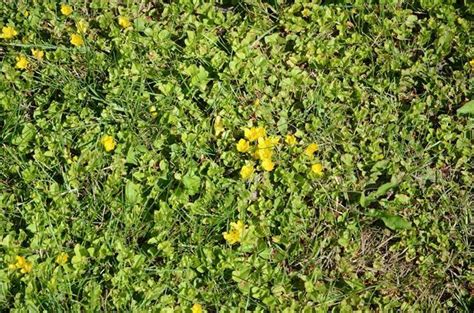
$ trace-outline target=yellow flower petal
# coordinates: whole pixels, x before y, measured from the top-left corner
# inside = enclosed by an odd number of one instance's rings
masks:
[[[86,33],[87,30],[89,25],[88,24],[85,20],[82,19],[77,22],[76,21],[76,26],[78,33],[82,34]]]
[[[249,129],[244,129],[244,135],[250,142],[255,141],[259,139],[260,138],[265,137],[266,133],[265,129],[262,127],[253,127]]]
[[[202,313],[203,311],[202,306],[200,304],[196,303],[192,306],[191,310],[192,312],[193,313]]]
[[[248,152],[250,147],[249,143],[248,141],[244,139],[240,139],[236,146],[237,150],[238,151],[244,153]]]
[[[66,4],[61,4],[61,9],[60,9],[62,14],[66,16],[69,16],[71,13],[72,15],[73,9],[70,5]]]
[[[132,24],[127,17],[120,16],[118,19],[118,22],[121,27],[125,29],[126,28],[130,27]]]
[[[263,159],[261,163],[262,168],[266,171],[272,171],[274,168],[274,164],[271,159]]]
[[[296,144],[297,142],[297,141],[296,137],[292,134],[288,134],[285,139],[285,141],[288,145],[292,146]]]
[[[270,159],[271,159],[273,155],[273,151],[271,149],[267,148],[263,149],[258,149],[256,152],[257,159],[263,160]]]
[[[64,252],[60,253],[56,258],[56,263],[59,263],[57,264],[62,265],[66,264],[69,258],[68,254]]]
[[[33,266],[31,262],[27,262],[21,269],[21,273],[25,274],[31,272]]]
[[[250,178],[254,172],[254,168],[253,165],[249,164],[248,164],[246,165],[245,165],[241,168],[240,173],[242,179],[246,180]]]
[[[149,109],[149,111],[152,117],[155,118],[158,116],[158,112],[157,111],[156,106],[151,106]]]
[[[77,47],[81,46],[85,43],[84,42],[82,38],[79,34],[71,34],[70,41],[71,44]]]
[[[29,63],[27,59],[24,55],[19,55],[21,56],[16,57],[16,62],[17,60],[15,67],[23,70],[27,68]]]
[[[311,143],[313,144],[308,145],[304,152],[308,157],[312,158],[314,153],[317,151],[318,151],[319,147],[316,143]]]
[[[217,136],[224,131],[224,128],[222,118],[219,116],[217,116],[214,123],[214,127],[215,135]]]
[[[235,224],[234,222],[230,223],[230,228],[231,228],[229,232],[224,232],[223,235],[224,239],[230,244],[232,245],[238,242],[241,242],[242,238],[245,228],[245,226],[243,222],[239,220]]]
[[[323,175],[323,167],[321,163],[316,163],[311,166],[311,171],[315,174],[319,176]]]
[[[25,257],[21,256],[16,256],[16,263],[9,266],[12,269],[20,269],[20,272],[24,274],[31,272],[32,268],[32,263],[27,261]]]
[[[31,49],[31,52],[34,58],[40,61],[41,60],[43,59],[44,55],[44,51],[37,49]]]
[[[102,139],[101,142],[104,147],[105,151],[108,152],[112,151],[115,149],[116,145],[116,143],[113,137],[109,135],[105,135]]]
[[[15,29],[14,27],[10,26],[6,26],[2,27],[2,32],[0,36],[2,38],[7,39],[11,39],[15,37],[18,33]]]

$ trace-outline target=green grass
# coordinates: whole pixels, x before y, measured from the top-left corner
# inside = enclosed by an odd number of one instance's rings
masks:
[[[344,1],[69,1],[74,13],[67,16],[61,13],[61,2],[51,1],[3,1],[0,5],[0,29],[11,25],[18,33],[12,38],[0,38],[0,309],[21,312],[99,311],[188,312],[199,312],[197,303],[207,312],[273,312],[470,311],[474,306],[473,242],[473,116],[458,109],[474,98],[473,5],[468,1],[426,1],[422,0]],[[248,127],[259,127],[280,140],[272,149],[274,169],[266,172],[252,155],[258,144],[251,142],[249,153],[237,152],[236,145]],[[246,224],[235,245],[225,241],[223,232],[231,233],[237,220]],[[81,25],[87,28],[81,35],[85,44],[76,47],[69,42]],[[254,172],[247,181],[239,173],[245,164],[254,166]],[[107,152],[101,141],[106,134],[112,136],[116,144]],[[311,142],[320,146],[311,158],[303,152]],[[119,15],[130,19],[131,26],[123,29],[118,22]],[[284,141],[287,134],[296,134],[297,144],[291,146]],[[312,164],[322,163],[323,175],[310,172]],[[32,56],[31,48],[46,52],[41,61]],[[17,67],[21,54],[29,61],[26,68]],[[56,258],[62,253],[69,255],[66,263]],[[26,265],[16,262],[24,256]]]

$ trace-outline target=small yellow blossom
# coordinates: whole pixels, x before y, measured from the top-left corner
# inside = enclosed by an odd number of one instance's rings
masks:
[[[0,36],[1,38],[6,39],[11,39],[15,37],[18,33],[15,29],[14,27],[10,26],[6,26],[2,27],[2,33]]]
[[[109,152],[114,150],[116,146],[116,143],[113,137],[109,135],[106,135],[102,138],[101,142],[104,147],[105,151]]]
[[[238,143],[236,145],[237,151],[244,153],[249,151],[250,146],[248,141],[244,139],[240,139]]]
[[[127,17],[120,16],[118,19],[118,22],[121,27],[125,29],[126,28],[130,27],[132,24]]]
[[[469,62],[472,67],[474,68],[474,59]]]
[[[266,138],[261,137],[259,138],[258,139],[258,148],[261,149],[270,149],[277,145],[279,141],[279,138],[275,136],[272,137]]]
[[[21,56],[16,57],[16,62],[17,60],[15,67],[23,70],[27,68],[29,63],[27,59],[24,55],[19,55]]]
[[[61,4],[61,9],[60,9],[62,14],[66,16],[69,16],[71,13],[72,15],[73,9],[70,5],[66,4]]]
[[[192,313],[201,313],[203,312],[202,305],[197,303],[195,303],[192,307],[191,309]]]
[[[82,34],[86,33],[86,32],[88,28],[88,23],[84,20],[82,19],[77,22],[76,21],[76,26],[78,33]]]
[[[303,17],[309,17],[311,15],[311,11],[307,8],[306,8],[301,11],[303,12],[301,12]]]
[[[31,52],[34,58],[40,61],[43,59],[44,55],[44,51],[37,49],[31,49]]]
[[[12,269],[20,269],[20,272],[24,274],[31,272],[32,268],[32,263],[27,261],[24,256],[16,256],[16,263],[12,264],[10,264],[9,268]]]
[[[297,141],[296,137],[292,134],[288,134],[285,139],[285,141],[288,145],[292,146],[296,144],[297,142]]]
[[[257,140],[260,138],[265,137],[266,133],[265,129],[262,127],[253,127],[249,129],[244,129],[244,134],[247,139],[252,142]]]
[[[257,158],[263,160],[272,158],[273,152],[272,148],[278,144],[279,140],[279,138],[275,136],[272,137],[266,138],[261,138],[263,137],[258,138],[258,149],[256,152],[256,156]]]
[[[323,175],[323,167],[321,163],[316,163],[311,166],[311,171],[317,175],[319,176]]]
[[[56,258],[56,263],[58,263],[60,265],[65,265],[67,262],[69,258],[68,254],[65,252],[63,252],[59,254]]]
[[[30,262],[26,262],[24,266],[21,268],[20,272],[24,274],[29,273],[32,271],[32,263]]]
[[[71,34],[70,41],[71,44],[77,47],[80,46],[81,46],[85,43],[84,42],[82,38],[81,35],[77,34]]]
[[[260,99],[257,98],[255,99],[253,104],[255,105],[253,106],[259,106],[260,104]]]
[[[242,179],[246,180],[250,178],[254,172],[254,168],[253,165],[249,164],[247,164],[242,167],[240,171],[240,176],[241,174]]]
[[[155,106],[151,106],[149,109],[149,111],[152,117],[155,118],[159,115],[158,114],[157,110]]]
[[[263,159],[261,163],[262,168],[266,171],[272,171],[274,168],[274,164],[271,159],[267,158],[268,159]]]
[[[27,10],[23,12],[23,15],[26,17],[30,16],[29,15],[29,13]]]
[[[224,127],[222,119],[220,116],[217,116],[214,123],[214,127],[215,135],[217,136],[224,131]]]
[[[314,153],[317,151],[318,151],[319,147],[316,143],[312,143],[306,148],[304,152],[308,157],[312,158]]]
[[[238,242],[241,242],[245,226],[242,221],[238,220],[237,223],[233,223],[235,222],[230,223],[231,230],[228,232],[224,232],[223,235],[224,239],[230,244],[232,245]]]
[[[264,149],[260,149],[260,147],[256,152],[254,158],[262,160],[271,159],[273,155],[273,151],[272,150],[268,148]]]

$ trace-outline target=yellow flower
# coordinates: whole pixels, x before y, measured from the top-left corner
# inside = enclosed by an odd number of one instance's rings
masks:
[[[9,266],[10,269],[20,269],[21,273],[23,273],[23,274],[31,272],[32,268],[32,263],[27,261],[24,256],[16,256],[16,263]]]
[[[56,258],[56,261],[59,265],[63,265],[67,263],[69,257],[67,253],[65,252],[60,253]]]
[[[34,58],[38,60],[42,60],[44,56],[44,51],[37,49],[31,49],[31,52]]]
[[[82,19],[77,22],[76,21],[76,26],[78,33],[83,34],[87,31],[88,27],[88,23],[84,20]]]
[[[21,268],[20,272],[24,274],[29,273],[32,271],[32,263],[30,262],[26,262],[24,266]]]
[[[302,14],[303,17],[309,17],[311,13],[311,12],[308,8],[304,8],[306,9],[303,9]]]
[[[151,106],[149,109],[149,111],[152,117],[155,118],[159,115],[158,114],[155,106]]]
[[[214,123],[214,127],[215,135],[217,136],[224,131],[224,128],[222,118],[219,116],[217,116]]]
[[[250,146],[248,141],[244,139],[240,139],[236,146],[237,150],[238,151],[244,153],[249,151]]]
[[[2,28],[2,33],[0,36],[2,38],[7,39],[11,39],[15,37],[18,34],[14,27],[10,26],[5,26],[3,27]]]
[[[258,159],[263,160],[267,159],[271,159],[273,155],[273,151],[271,149],[267,148],[265,149],[258,149],[255,154],[255,158]]]
[[[236,224],[235,222],[230,223],[231,230],[228,232],[224,232],[223,235],[224,239],[230,244],[232,245],[236,243],[241,241],[245,227],[245,226],[242,221],[238,220]]]
[[[308,157],[312,158],[314,153],[319,149],[318,145],[315,143],[310,144],[307,148],[306,148],[304,152]]]
[[[257,98],[255,99],[253,104],[255,105],[253,106],[259,106],[260,104],[260,99]]]
[[[249,129],[244,129],[244,134],[247,139],[252,142],[258,140],[258,138],[265,137],[266,133],[264,128],[262,127],[253,127]]]
[[[258,148],[261,149],[270,149],[277,145],[279,141],[279,138],[275,136],[272,137],[266,138],[261,137],[259,138],[258,139]]]
[[[262,168],[266,171],[272,171],[274,168],[274,164],[271,159],[267,158],[268,159],[263,159],[261,163]]]
[[[20,268],[27,262],[25,258],[26,257],[20,256],[16,256],[16,263],[12,264],[12,267],[16,269]]]
[[[271,158],[273,154],[272,148],[279,142],[279,138],[275,136],[274,137],[264,138],[260,137],[259,139],[258,137],[258,149],[256,152],[256,157],[262,160]]]
[[[297,141],[296,137],[292,134],[288,134],[285,139],[285,141],[288,145],[292,146],[296,144],[297,142]]]
[[[203,311],[202,306],[200,304],[196,303],[192,306],[191,310],[192,312],[193,313],[202,313]]]
[[[242,167],[240,171],[240,176],[241,174],[242,179],[246,180],[250,178],[254,172],[254,168],[253,165],[249,164],[247,164]]]
[[[16,57],[16,61],[17,61],[15,66],[17,67],[15,68],[21,69],[23,70],[27,68],[29,63],[27,59],[24,55],[19,55],[21,56]]]
[[[71,34],[70,41],[71,44],[77,47],[80,46],[81,46],[85,43],[84,42],[82,38],[79,34]]]
[[[115,149],[116,143],[113,137],[109,135],[106,135],[102,138],[101,142],[105,149],[105,151],[109,152]]]
[[[474,59],[469,62],[472,67],[474,67]]]
[[[323,167],[321,163],[316,163],[311,166],[311,171],[317,175],[319,176],[323,175]]]
[[[62,14],[66,16],[69,16],[73,11],[73,9],[70,5],[66,4],[61,4],[61,9],[60,9]]]
[[[120,16],[118,19],[118,22],[121,27],[125,29],[126,28],[130,27],[132,24],[127,17]]]

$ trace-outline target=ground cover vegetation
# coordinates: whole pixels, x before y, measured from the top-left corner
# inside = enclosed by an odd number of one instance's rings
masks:
[[[169,312],[275,312],[470,311],[474,304],[472,189],[474,59],[473,38],[473,3],[467,0],[303,1],[212,1],[188,0],[166,1],[19,1],[3,0],[0,5],[0,308],[19,312],[102,311]]]

